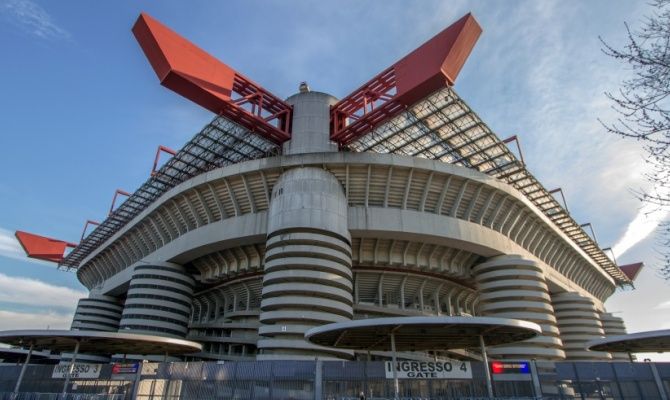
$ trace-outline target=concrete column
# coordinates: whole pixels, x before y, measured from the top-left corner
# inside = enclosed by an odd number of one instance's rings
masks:
[[[91,293],[88,298],[80,299],[71,325],[72,330],[112,331],[114,332],[118,330],[123,308],[118,299],[114,297],[95,294]]]
[[[194,280],[180,265],[169,263],[153,263],[149,265],[138,265],[134,269],[122,315],[119,331],[150,334],[164,336],[182,338],[186,336],[191,308]]]
[[[614,315],[610,313],[601,313],[600,317],[604,332],[605,337],[623,335],[627,334],[626,328],[623,319]],[[613,360],[622,361],[629,361],[629,355],[626,353],[611,353]]]
[[[338,149],[336,144],[330,141],[330,106],[337,104],[337,99],[330,95],[324,93],[307,91],[293,95],[285,101],[293,106],[293,113],[291,139],[284,144],[283,149],[283,154],[319,153],[320,152],[336,152]]]
[[[563,292],[552,295],[552,300],[558,324],[558,326],[563,342],[567,360],[611,360],[611,354],[604,352],[592,352],[585,349],[586,343],[591,340],[604,337],[604,331],[600,320],[600,316],[593,299],[573,292]]]
[[[480,315],[494,317],[521,319],[539,324],[542,329],[542,335],[520,343],[490,348],[489,354],[495,358],[522,358],[544,360],[561,360],[565,357],[548,289],[543,272],[536,262],[517,255],[507,255],[493,258],[488,261],[473,268],[473,272],[479,291],[479,305]]]
[[[278,180],[273,190],[269,212],[262,295],[257,359],[313,359],[317,356],[328,357],[350,358],[354,355],[350,351],[325,348],[304,341],[304,332],[310,328],[333,322],[349,320],[353,317],[353,289],[351,265],[351,240],[347,225],[347,201],[340,184],[332,174],[320,168],[296,168],[285,172]]]

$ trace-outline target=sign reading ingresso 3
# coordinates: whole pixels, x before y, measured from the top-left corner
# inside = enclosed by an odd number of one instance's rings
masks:
[[[71,377],[72,378],[92,378],[90,379],[98,378],[100,374],[101,366],[100,364],[75,363]],[[54,367],[52,378],[58,378],[62,379],[66,378],[67,374],[69,370],[70,366],[69,364],[59,364]]]
[[[447,360],[419,362],[421,361],[397,361],[396,366],[398,379],[472,379],[472,374],[470,362],[457,360],[445,359]],[[385,361],[385,375],[387,379],[393,379],[392,361]]]

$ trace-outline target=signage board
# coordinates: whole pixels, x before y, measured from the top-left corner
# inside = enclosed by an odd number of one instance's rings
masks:
[[[135,374],[139,371],[140,364],[138,361],[133,363],[114,363],[112,367],[112,375],[127,374]]]
[[[495,361],[491,363],[491,371],[493,375],[500,374],[530,374],[530,363],[526,361]]]
[[[398,379],[472,379],[472,372],[470,362],[447,359],[436,361],[397,361],[396,365],[397,375]],[[388,360],[385,364],[385,375],[387,379],[392,379],[393,375],[392,362]]]
[[[99,377],[101,369],[101,364],[75,363],[71,376],[71,378],[84,379],[94,379]],[[69,371],[70,364],[59,364],[54,366],[54,369],[52,373],[52,378],[61,379],[65,379]]]

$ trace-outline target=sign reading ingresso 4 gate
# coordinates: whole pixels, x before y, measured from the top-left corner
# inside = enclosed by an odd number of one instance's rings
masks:
[[[99,377],[101,369],[101,365],[97,364],[75,363],[71,377],[71,378],[75,378],[94,379]],[[52,378],[64,379],[67,375],[70,365],[68,364],[59,364],[54,366],[54,369],[52,374]]]
[[[421,361],[400,361],[396,362],[397,374],[398,379],[472,379],[472,374],[470,362],[457,360],[445,359],[447,360],[419,362]],[[387,379],[393,379],[392,361],[385,361],[385,375]]]

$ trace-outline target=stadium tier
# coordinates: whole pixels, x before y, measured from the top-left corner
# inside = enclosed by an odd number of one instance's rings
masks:
[[[58,263],[60,267],[76,271],[77,277],[90,291],[90,297],[80,300],[71,329],[134,332],[189,339],[203,344],[203,351],[193,357],[201,360],[353,359],[370,355],[312,344],[303,338],[307,329],[333,322],[376,317],[435,315],[504,317],[531,321],[541,326],[542,335],[523,342],[491,348],[490,355],[497,359],[582,360],[622,359],[626,355],[586,351],[585,344],[594,338],[625,333],[624,322],[606,311],[602,303],[620,286],[631,285],[631,280],[570,215],[566,208],[528,171],[522,157],[508,148],[509,140],[501,140],[454,91],[453,84],[482,31],[472,15],[464,17],[341,100],[301,84],[300,91],[284,101],[150,17],[142,13],[132,30],[162,84],[217,115],[179,151],[161,148],[172,156],[159,168],[115,210],[78,244],[16,232],[28,255]],[[477,357],[464,348],[448,355],[464,358]],[[423,359],[427,353],[404,353],[403,357]]]

